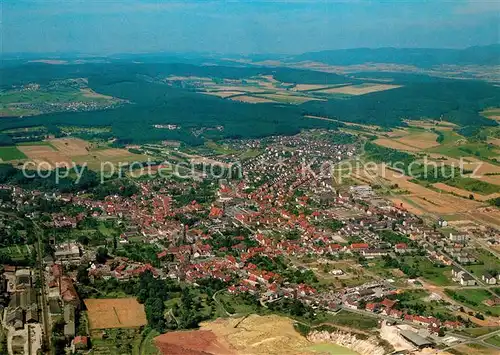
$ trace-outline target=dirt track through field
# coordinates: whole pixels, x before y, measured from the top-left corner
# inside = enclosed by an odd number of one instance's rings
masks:
[[[88,312],[89,321],[91,329],[125,328],[139,327],[147,324],[146,315],[144,311],[144,305],[138,303],[135,298],[121,298],[119,299],[86,299],[84,302]]]

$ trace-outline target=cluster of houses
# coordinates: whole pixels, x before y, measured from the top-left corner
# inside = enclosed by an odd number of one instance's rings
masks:
[[[380,302],[366,304],[365,309],[367,311],[380,314],[391,317],[398,320],[402,320],[424,326],[428,327],[430,331],[438,333],[441,327],[444,327],[448,329],[456,329],[461,328],[464,326],[461,322],[448,320],[443,322],[436,318],[431,316],[425,316],[405,313],[405,311],[396,309],[397,300],[386,299],[385,299]]]
[[[470,237],[465,233],[446,236],[436,227],[428,226],[401,206],[379,198],[368,184],[347,188],[338,186],[333,178],[317,168],[323,164],[351,157],[355,152],[355,145],[337,144],[303,134],[291,137],[273,137],[266,139],[264,153],[243,162],[243,180],[220,180],[212,201],[202,203],[196,199],[182,204],[172,197],[189,193],[200,182],[147,180],[137,182],[140,191],[131,196],[108,195],[104,200],[94,200],[86,194],[51,194],[44,197],[81,207],[86,211],[73,217],[58,213],[51,214],[50,226],[54,228],[75,228],[87,217],[115,221],[127,227],[118,239],[120,243],[145,242],[159,247],[155,262],[137,262],[121,256],[101,264],[89,257],[77,242],[53,243],[56,262],[48,264],[49,310],[53,317],[63,317],[65,321],[64,334],[77,347],[86,347],[86,339],[76,336],[75,321],[81,302],[74,286],[75,278],[67,271],[69,266],[91,262],[88,272],[91,281],[102,278],[126,281],[148,271],[158,278],[169,277],[192,283],[205,279],[217,279],[227,284],[227,291],[232,294],[247,292],[255,295],[264,303],[281,297],[298,299],[312,307],[333,310],[343,307],[357,309],[366,301],[364,310],[436,329],[443,327],[453,329],[463,326],[455,322],[441,322],[435,318],[409,314],[397,308],[395,302],[387,298],[380,302],[372,302],[396,291],[387,283],[367,283],[352,289],[346,288],[339,292],[321,291],[303,282],[292,283],[278,272],[264,269],[251,261],[255,257],[294,259],[306,255],[315,259],[344,257],[353,259],[402,258],[410,254],[426,257],[435,265],[475,264],[474,248],[468,245]],[[37,321],[36,298],[30,290],[32,279],[19,270],[14,273],[16,295],[9,306],[10,324],[20,327],[26,322]],[[43,194],[8,187],[12,192],[11,208],[18,209]],[[249,230],[249,236],[235,235],[231,240],[233,244],[218,247],[212,240],[215,236],[235,227]],[[465,287],[475,285],[477,280],[461,267],[453,267],[452,278]],[[482,281],[489,285],[500,283],[500,274],[489,272],[482,275]],[[385,230],[401,236],[397,241],[388,241],[380,237]],[[261,139],[238,143],[255,148],[261,146]],[[195,220],[189,228],[179,218]],[[335,276],[344,277],[342,270],[329,271]],[[439,220],[438,227],[445,227],[445,220]],[[303,161],[315,162],[314,169]],[[295,270],[297,265],[287,265]]]

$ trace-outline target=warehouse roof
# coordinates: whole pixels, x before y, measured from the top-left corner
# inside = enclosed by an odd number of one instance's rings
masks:
[[[400,333],[403,337],[412,343],[416,346],[420,347],[432,345],[433,343],[430,341],[414,332],[406,330],[402,330]]]

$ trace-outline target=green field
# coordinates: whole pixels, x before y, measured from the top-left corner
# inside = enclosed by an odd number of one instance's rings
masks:
[[[499,152],[497,149],[493,148],[486,143],[478,142],[470,142],[462,144],[458,144],[457,141],[448,144],[443,144],[439,146],[431,148],[426,149],[425,151],[433,153],[437,153],[445,155],[450,157],[459,159],[459,158],[468,156],[480,158],[493,158],[498,156]],[[457,138],[449,137],[449,139],[459,139]]]
[[[425,258],[417,258],[414,262],[414,264],[418,269],[424,279],[435,285],[439,286],[443,286],[452,285],[453,283],[451,280],[451,270],[452,268],[448,266],[444,267],[439,267],[433,264],[429,259]]]
[[[333,323],[343,326],[350,327],[356,329],[365,330],[369,330],[374,328],[378,326],[378,320],[377,318],[343,310],[328,319]]]
[[[161,334],[154,330],[150,330],[146,335],[146,331],[143,332],[143,339],[140,346],[140,355],[155,355],[159,354],[159,351],[154,344],[154,338]]]
[[[495,335],[497,336],[494,336],[485,340],[485,342],[496,346],[499,347],[500,347],[500,335]]]
[[[481,278],[484,273],[489,270],[499,270],[500,268],[499,264],[500,262],[494,255],[483,249],[477,249],[473,256],[478,260],[478,264],[465,266],[466,269],[474,275]]]
[[[0,147],[0,159],[4,161],[8,161],[22,159],[26,159],[27,157],[24,153],[20,151],[17,147],[13,146],[9,146],[5,147]]]
[[[435,129],[442,134],[443,138],[443,140],[439,143],[442,145],[447,145],[454,144],[461,139],[465,138],[452,130],[439,130],[439,126]]]
[[[140,354],[142,338],[141,334],[138,330],[132,329],[108,329],[104,331],[106,337],[105,338],[95,335],[91,336],[93,354],[98,355],[110,355],[133,354]]]
[[[320,344],[316,344],[307,348],[309,349],[322,354],[343,355],[353,355],[357,354],[357,353],[349,349],[336,344],[326,343],[322,343]]]
[[[490,333],[496,331],[500,329],[499,327],[481,327],[477,328],[470,328],[462,330],[457,333],[460,333],[466,336],[477,337],[479,337]]]
[[[48,146],[52,147],[55,150],[57,150],[50,142],[46,141],[37,141],[33,142],[25,142],[17,143],[16,146]]]
[[[232,149],[228,146],[223,144],[219,144],[211,140],[207,140],[204,144],[204,146],[208,148],[215,153],[219,155],[233,154],[237,154],[240,152],[239,151]]]
[[[261,310],[257,304],[248,302],[247,300],[240,295],[232,295],[224,291],[217,294],[216,298],[218,302],[218,311],[221,316],[227,316],[224,310],[232,314],[239,314],[260,313]]]
[[[468,307],[484,314],[490,314],[493,316],[500,316],[500,306],[491,307],[483,303],[485,301],[493,297],[491,293],[486,290],[480,289],[459,289],[457,290],[445,290],[446,294],[450,295],[454,299]]]
[[[312,100],[314,100],[314,98],[303,96],[295,95],[291,95],[284,93],[286,94],[273,94],[253,95],[253,96],[266,98],[277,102],[291,104],[299,104]]]
[[[495,193],[500,192],[500,186],[492,184],[472,178],[458,177],[444,182],[448,185],[452,186],[469,191],[477,193],[484,195],[487,195]]]
[[[495,117],[500,116],[500,108],[490,108],[481,112],[482,115],[486,117]]]
[[[113,236],[118,236],[119,234],[116,229],[113,228],[108,225],[108,227],[105,222],[100,222],[97,229],[98,231],[108,238],[113,238]]]
[[[34,254],[34,249],[33,245],[27,245],[23,244],[25,245],[14,245],[6,247],[0,249],[0,253],[10,256],[13,260],[23,260],[30,256]]]

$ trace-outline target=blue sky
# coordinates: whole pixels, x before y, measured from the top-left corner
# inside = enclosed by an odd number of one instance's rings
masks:
[[[500,42],[500,1],[438,1],[407,1],[403,0],[381,1],[355,0],[347,1],[305,0],[261,1],[257,0],[217,1],[89,0],[2,0],[2,49],[4,53],[15,52],[75,52],[95,54],[154,52],[184,52],[247,53],[297,53],[330,49],[365,47],[437,47],[456,48]]]

